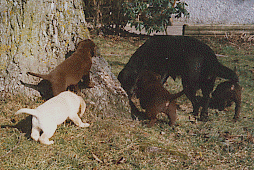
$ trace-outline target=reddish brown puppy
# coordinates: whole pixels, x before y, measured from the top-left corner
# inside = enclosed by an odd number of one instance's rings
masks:
[[[95,51],[95,44],[92,40],[88,39],[86,40],[80,41],[76,50],[71,56],[61,63],[53,70],[48,74],[46,75],[41,74],[37,73],[28,72],[28,74],[38,77],[42,78],[49,81],[51,84],[54,97],[55,96],[62,92],[66,90],[68,86],[73,85],[74,85],[76,88],[78,83],[83,77],[88,81],[84,83],[86,83],[88,87],[91,87],[92,85],[89,74],[92,63],[92,56],[94,55]]]
[[[146,110],[147,117],[150,119],[150,123],[148,126],[150,127],[154,125],[154,124],[157,120],[157,114],[162,112],[166,114],[170,120],[169,124],[173,126],[177,118],[176,112],[177,106],[177,105],[174,100],[184,94],[184,92],[182,91],[178,93],[174,94],[170,94],[163,86],[160,82],[161,80],[160,75],[157,74],[153,72],[144,70],[139,74],[137,79],[136,84],[135,92],[137,96],[138,99],[139,97],[141,107]]]
[[[231,81],[227,81],[221,83],[217,86],[215,91],[212,93],[212,97],[210,103],[209,102],[209,107],[212,108],[217,109],[221,111],[230,106],[235,102],[235,112],[234,119],[236,120],[239,118],[241,105],[241,86],[236,82]]]

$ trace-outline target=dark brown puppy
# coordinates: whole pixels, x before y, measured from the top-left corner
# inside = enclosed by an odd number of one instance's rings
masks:
[[[212,97],[209,106],[211,108],[217,109],[220,111],[224,110],[226,107],[230,107],[235,101],[235,112],[234,119],[236,120],[239,118],[241,106],[241,89],[240,85],[236,82],[228,81],[220,83],[218,86],[217,86],[215,91],[212,93]]]
[[[28,72],[28,74],[42,78],[49,81],[51,83],[52,87],[53,95],[55,96],[62,92],[66,90],[68,86],[73,85],[77,85],[78,83],[82,78],[83,77],[87,80],[86,84],[91,87],[92,85],[90,81],[90,78],[89,73],[92,63],[92,56],[94,55],[95,51],[95,45],[93,41],[89,39],[79,42],[77,49],[71,56],[61,63],[53,70],[48,74],[44,75],[36,73]]]
[[[153,126],[157,119],[157,114],[162,112],[166,114],[170,120],[169,124],[173,126],[175,122],[177,117],[176,112],[177,106],[174,100],[184,94],[184,92],[182,91],[178,93],[174,94],[170,94],[163,86],[160,82],[161,80],[160,75],[157,74],[153,72],[144,70],[139,74],[137,78],[135,92],[138,99],[139,97],[141,107],[146,110],[146,113],[150,121],[149,127]]]

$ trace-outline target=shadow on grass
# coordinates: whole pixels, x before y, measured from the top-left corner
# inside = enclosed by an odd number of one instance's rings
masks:
[[[27,138],[31,138],[32,121],[32,116],[30,115],[28,116],[24,119],[20,121],[15,125],[1,125],[1,128],[17,128],[21,133],[25,133],[25,135]],[[15,123],[14,119],[13,122],[14,123]]]
[[[108,61],[109,65],[112,66],[125,66],[126,64],[122,62],[116,61]]]

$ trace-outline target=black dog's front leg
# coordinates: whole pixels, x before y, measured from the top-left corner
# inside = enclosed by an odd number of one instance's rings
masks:
[[[205,81],[203,81],[202,85],[201,83],[201,88],[203,96],[203,102],[200,118],[201,121],[207,121],[208,119],[208,110],[210,99],[210,95],[213,90],[215,79],[215,77],[211,77],[213,78],[210,78]]]
[[[196,96],[196,90],[195,86],[194,86],[190,83],[189,82],[189,81],[183,78],[182,79],[182,80],[183,87],[185,94],[187,97],[191,102],[193,107],[193,111],[192,114],[196,117],[198,116],[200,105],[200,103],[197,97]]]
[[[208,96],[204,96],[203,99],[203,103],[201,112],[200,119],[202,121],[207,121],[208,119],[208,108],[210,100],[209,96],[207,97]]]
[[[235,111],[234,120],[237,120],[238,119],[240,115],[241,103],[241,96],[237,97],[239,98],[236,98],[234,102],[235,102]]]

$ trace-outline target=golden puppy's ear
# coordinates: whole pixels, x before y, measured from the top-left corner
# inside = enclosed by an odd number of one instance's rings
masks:
[[[159,74],[157,74],[156,77],[157,80],[161,80],[161,75]]]

